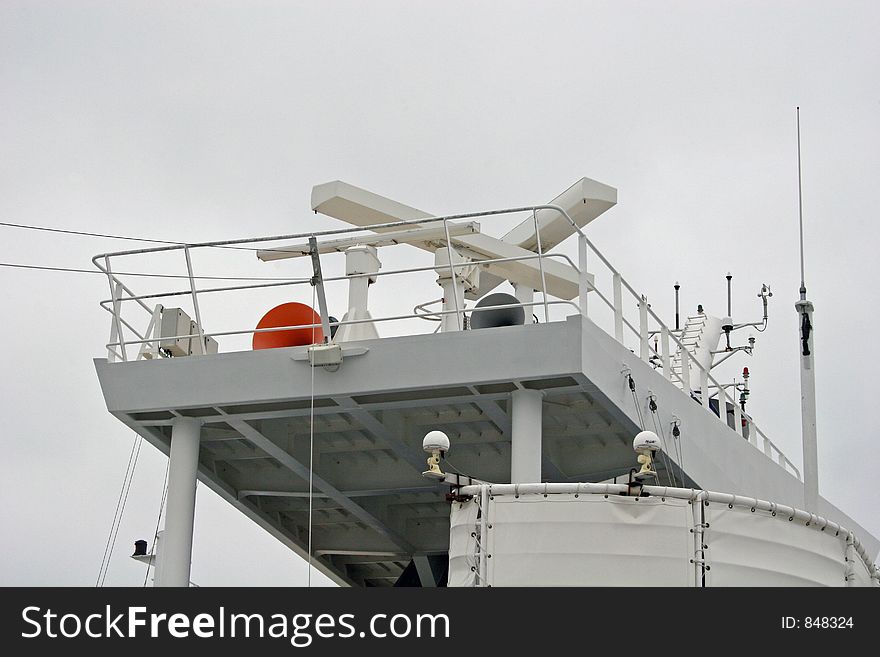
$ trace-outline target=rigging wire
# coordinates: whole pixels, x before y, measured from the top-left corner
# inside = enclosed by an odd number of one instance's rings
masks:
[[[0,262],[1,267],[74,273],[95,274],[106,277],[106,273],[98,270],[40,265],[34,265]],[[193,276],[194,279],[252,281],[281,281],[304,282],[310,279],[302,277],[265,277],[213,276],[206,275],[202,276]],[[179,275],[142,272],[113,272],[113,276],[134,276],[156,278],[189,279],[189,275]]]
[[[117,539],[138,459],[141,445],[144,440],[139,434],[135,434],[135,439],[133,443],[125,473],[122,487],[117,502],[116,508],[102,559],[101,568],[96,583],[96,588],[103,587]]]
[[[636,386],[635,382],[630,373],[627,373],[626,376],[628,380],[628,385],[631,391],[641,430],[645,430],[645,425],[642,413],[636,394]]]
[[[131,241],[168,245],[178,245],[182,246],[188,244],[184,242],[149,238],[135,237],[68,229],[64,229],[26,224],[21,224],[9,222],[0,222],[0,226],[14,228],[71,235],[75,235],[118,240]],[[249,251],[256,251],[261,250],[251,247],[243,247],[232,245],[217,245],[209,248],[222,248]]]
[[[0,227],[14,228],[70,235],[76,235],[100,238],[168,245],[176,245],[185,246],[186,242],[128,236],[76,230],[7,222],[0,222]],[[0,266],[27,269],[84,273],[106,275],[102,272],[94,270],[13,263],[0,263]],[[204,276],[194,276],[197,279],[232,280],[289,280],[304,281],[309,279],[303,278],[279,277]],[[115,275],[124,276],[142,276],[162,278],[174,278],[189,279],[186,275],[157,274],[142,272],[114,272]],[[222,248],[253,252],[261,250],[256,248],[231,245],[216,245],[208,248]]]
[[[683,450],[682,452],[680,441],[680,435],[679,422],[677,419],[672,421],[672,429],[671,431],[680,469],[684,474]],[[684,485],[684,481],[682,481],[682,485]]]
[[[103,554],[99,571],[96,581],[95,586],[99,588],[102,577],[112,535],[116,522],[123,495],[131,466],[131,463],[136,449],[137,441],[137,436],[132,444],[126,468],[122,486],[114,512],[110,530]]]
[[[654,426],[655,432],[659,434],[661,439],[661,459],[666,471],[669,482],[674,488],[677,484],[673,471],[670,465],[670,458],[667,452],[667,447],[665,435],[662,429],[662,424],[657,415],[657,404],[652,396],[649,402],[649,407],[651,411],[652,418],[652,422]]]
[[[170,464],[170,452],[166,465],[164,480],[163,491],[151,546],[146,565],[146,570],[142,587],[146,587],[149,575],[151,558],[155,556],[155,552],[157,545],[160,524],[165,504],[168,487],[168,479]],[[157,563],[154,563],[154,579],[156,570]]]

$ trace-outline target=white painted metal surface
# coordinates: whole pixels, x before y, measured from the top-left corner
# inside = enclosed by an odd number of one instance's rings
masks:
[[[348,309],[343,318],[343,323],[337,330],[334,341],[340,343],[364,340],[375,339],[379,337],[371,315],[368,308],[369,285],[377,280],[375,276],[370,275],[379,272],[381,265],[375,247],[366,245],[356,245],[345,250],[346,264],[346,274],[349,278]],[[356,320],[364,320],[357,323],[344,323]]]
[[[758,512],[742,506],[730,507],[719,503],[707,505],[704,510],[707,526],[704,533],[704,542],[708,545],[706,556],[711,568],[706,574],[707,586],[724,587],[751,586],[818,586],[841,587],[845,585],[845,541],[833,531],[812,531],[801,522],[796,523],[764,511]]]
[[[880,586],[880,574],[856,536],[836,523],[792,507],[742,496],[689,489],[647,486],[648,498],[622,495],[628,489],[623,484],[539,484],[465,485],[458,493],[488,499],[487,583],[492,586],[845,586]],[[469,501],[452,507],[451,523],[463,537],[469,522],[476,532],[477,518]],[[450,556],[460,568],[480,557],[480,547],[460,540],[450,543]],[[458,571],[456,581],[465,586],[477,584]],[[462,554],[457,551],[473,549],[473,553]]]
[[[796,468],[749,418],[748,441],[742,439],[738,411],[731,430],[726,413],[709,410],[709,396],[719,395],[719,408],[726,410],[724,387],[709,373],[720,332],[701,318],[695,340],[670,330],[579,229],[614,204],[607,187],[584,179],[553,201],[563,207],[535,206],[437,218],[343,183],[333,183],[312,199],[316,209],[376,232],[365,239],[374,246],[395,244],[395,235],[418,234],[417,246],[439,254],[437,262],[403,270],[369,272],[374,267],[348,267],[344,278],[350,285],[350,310],[337,335],[341,342],[356,334],[369,345],[334,370],[308,368],[306,347],[216,354],[190,359],[168,359],[154,348],[158,338],[155,299],[187,300],[201,320],[199,300],[203,295],[243,289],[307,285],[308,275],[292,281],[196,289],[190,251],[207,246],[272,242],[310,237],[304,234],[122,252],[112,258],[167,250],[184,253],[189,289],[139,296],[112,273],[110,254],[93,259],[110,281],[111,298],[101,304],[113,317],[107,360],[95,361],[109,410],[164,451],[169,443],[168,426],[177,438],[188,414],[205,421],[207,467],[191,455],[177,459],[185,439],[170,447],[176,472],[187,461],[214,490],[300,553],[303,527],[294,522],[309,471],[297,449],[311,398],[316,399],[316,449],[333,457],[317,459],[321,494],[341,509],[327,524],[317,566],[342,583],[363,583],[383,570],[393,573],[415,555],[443,553],[449,534],[433,517],[445,503],[435,492],[422,492],[424,459],[410,439],[414,423],[446,423],[452,428],[456,464],[482,479],[498,481],[603,480],[626,471],[633,459],[627,444],[644,420],[634,407],[650,394],[659,406],[653,416],[670,442],[668,478],[674,474],[689,485],[746,491],[793,506],[803,504],[805,491]],[[443,332],[378,339],[375,323],[417,318],[418,313],[370,317],[366,280],[436,270],[444,290]],[[503,278],[511,280],[527,316],[534,314],[534,290],[545,290],[543,323],[465,332],[466,300],[496,286]],[[528,211],[525,222],[500,239],[454,227],[450,220],[495,216]],[[330,253],[357,243],[356,228],[320,233],[318,253]],[[254,328],[211,333],[199,324],[167,338],[199,343],[221,335],[250,335]],[[546,252],[574,231],[578,233],[578,267],[567,256]],[[815,498],[818,511],[859,531],[849,518],[822,498]],[[591,321],[597,304],[612,310],[612,334]],[[385,559],[374,570],[356,562],[365,551]],[[551,310],[567,303],[575,314],[555,322]],[[591,262],[607,270],[599,280],[586,272],[587,254]],[[551,401],[542,407],[550,422],[541,427],[542,405],[532,403],[542,391]],[[486,572],[487,550],[481,550],[476,579]],[[131,347],[150,362],[126,363]],[[687,394],[696,387],[701,391],[702,407]],[[877,540],[866,535],[865,544],[876,554]],[[668,433],[675,423],[682,434],[673,440]],[[637,389],[631,392],[622,371],[630,375]],[[366,492],[374,491],[366,505],[356,501]],[[848,576],[854,582],[861,575],[854,566]],[[240,496],[241,491],[264,491],[257,496]],[[437,297],[433,285],[424,298]],[[588,314],[587,292],[594,292]]]
[[[818,460],[816,414],[816,395],[814,345],[814,329],[812,323],[813,305],[810,301],[804,300],[794,304],[799,314],[799,322],[801,327],[800,358],[800,370],[804,483],[804,506],[810,510],[816,510],[818,506]],[[803,326],[804,317],[809,324],[808,334],[804,345]]]
[[[693,575],[690,560],[690,507],[686,501],[676,499],[582,496],[560,494],[546,497],[539,495],[497,496],[489,502],[488,563],[488,582],[492,586],[692,586]]]
[[[336,181],[313,187],[311,209],[358,226],[367,227],[401,220],[426,219],[432,215],[341,181]],[[537,253],[537,240],[534,220],[530,216],[501,239],[484,234],[464,235],[455,238],[456,246],[462,254],[481,259],[499,259],[520,258]],[[617,192],[612,187],[584,178],[547,205],[558,205],[568,213],[572,221],[579,226],[585,225],[616,204]],[[534,289],[542,289],[540,265],[531,259],[492,264],[483,278],[479,288],[468,294],[468,298],[476,299],[489,292],[504,280],[530,285]],[[578,270],[547,258],[543,262],[548,291],[556,297],[567,300],[577,298],[579,291]],[[536,213],[543,249],[548,250],[575,231],[568,219],[558,211],[540,208]],[[377,227],[377,231],[389,230]]]
[[[512,425],[511,446],[511,482],[516,483],[541,481],[543,394],[540,390],[517,389],[511,393],[511,421]]]
[[[166,519],[156,585],[163,587],[189,587],[196,491],[196,477],[198,465],[201,426],[202,422],[196,418],[176,418],[172,428],[171,450],[169,469]]]
[[[478,524],[479,503],[476,497],[464,502],[453,503],[450,530],[448,586],[453,587],[472,587],[478,585],[477,577],[478,557],[479,550],[476,528]]]

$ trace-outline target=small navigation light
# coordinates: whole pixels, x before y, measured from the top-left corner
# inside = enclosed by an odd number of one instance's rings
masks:
[[[427,460],[428,470],[422,473],[425,477],[436,479],[444,479],[446,475],[441,471],[439,466],[441,460],[449,449],[450,443],[448,436],[444,433],[440,431],[434,430],[425,435],[423,442],[423,450],[431,455]]]

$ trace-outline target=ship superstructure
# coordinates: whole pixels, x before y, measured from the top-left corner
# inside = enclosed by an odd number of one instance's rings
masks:
[[[168,511],[157,557],[156,584],[184,587],[189,581],[196,478],[338,583],[348,585],[440,585],[661,584],[707,586],[742,583],[876,585],[878,540],[825,499],[806,496],[801,474],[747,413],[748,375],[736,382],[717,380],[711,368],[754,344],[731,344],[731,334],[746,326],[698,309],[671,329],[591,242],[584,229],[618,202],[615,188],[584,177],[547,204],[438,217],[337,180],[313,188],[311,209],[349,224],[331,231],[155,248],[96,256],[94,263],[108,275],[111,297],[102,303],[112,319],[108,355],[95,361],[109,411],[170,457]],[[227,284],[206,283],[193,268],[193,253],[218,248],[290,262],[290,280]],[[121,273],[128,258],[174,257],[186,276],[176,289],[139,294]],[[259,323],[237,328],[221,327],[226,305],[256,294],[274,306]],[[414,249],[423,264],[396,270],[381,267],[385,249]],[[647,430],[660,442],[640,477],[632,439]],[[451,443],[429,469],[422,441],[429,432],[442,431]],[[406,309],[394,306],[395,291],[423,285],[426,302]],[[329,285],[347,285],[347,304],[337,311],[326,299]],[[492,237],[493,220],[525,217],[500,237]],[[569,238],[577,243],[576,259],[557,248]],[[765,324],[769,287],[761,289]]]

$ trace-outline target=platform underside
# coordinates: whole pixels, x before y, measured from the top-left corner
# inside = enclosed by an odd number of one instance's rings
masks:
[[[521,388],[544,391],[542,477],[549,482],[600,481],[626,474],[635,463],[630,441],[640,428],[634,400],[619,372],[628,365],[641,386],[649,383],[662,408],[657,421],[668,424],[673,413],[687,422],[693,413],[693,434],[682,437],[688,476],[670,459],[660,478],[677,477],[679,483],[730,488],[715,460],[739,460],[756,495],[797,498],[801,484],[747,444],[650,368],[583,318],[575,317],[563,322],[451,333],[387,338],[360,343],[368,352],[347,356],[337,372],[316,368],[314,381],[302,347],[123,363],[95,361],[109,411],[167,454],[175,416],[203,419],[199,479],[302,556],[308,541],[309,461],[314,463],[313,563],[339,583],[363,586],[394,585],[406,568],[416,568],[423,584],[443,583],[443,559],[448,549],[450,508],[444,496],[448,489],[422,477],[426,456],[421,449],[421,438],[432,429],[444,430],[452,442],[445,468],[495,483],[510,481],[510,391]],[[713,456],[712,441],[723,444],[722,453]]]

